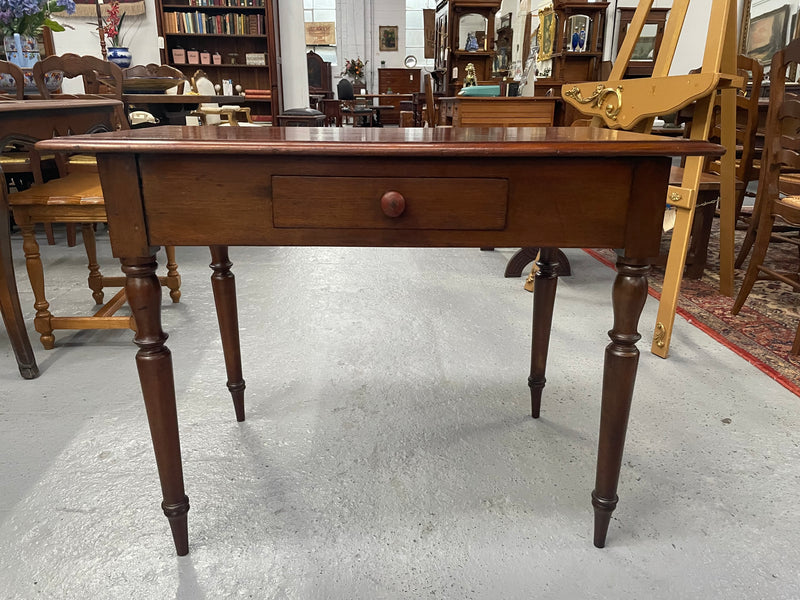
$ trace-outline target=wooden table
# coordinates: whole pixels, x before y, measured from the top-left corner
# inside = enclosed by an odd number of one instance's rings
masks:
[[[74,132],[80,133],[99,129],[113,129],[125,119],[121,102],[108,99],[71,99],[67,100],[29,100],[0,102],[0,149],[17,140],[27,141],[48,138],[52,135],[64,135]],[[21,375],[28,379],[36,378],[39,372],[27,333],[19,301],[11,252],[9,229],[9,213],[6,188],[4,180],[0,203],[0,311],[13,348]]]
[[[483,97],[456,96],[439,98],[439,124],[461,127],[533,127],[552,126],[555,122],[557,106],[561,106],[561,100],[553,97]]]
[[[136,322],[137,363],[164,496],[162,507],[170,522],[177,553],[188,554],[187,513],[190,505],[184,491],[171,357],[162,328],[155,251],[162,244],[211,246],[212,278],[228,378],[237,420],[244,420],[244,382],[242,375],[235,287],[227,245],[470,247],[542,246],[534,297],[533,344],[529,384],[533,417],[539,417],[556,286],[555,247],[609,247],[622,249],[612,292],[614,319],[605,355],[596,485],[591,497],[595,512],[594,545],[603,547],[611,515],[617,503],[616,492],[639,353],[637,323],[647,295],[648,257],[658,252],[671,156],[720,154],[723,148],[703,141],[677,140],[599,129],[518,128],[514,129],[196,128],[164,127],[45,141],[37,145],[43,150],[96,152],[106,201],[113,253],[120,258],[127,277],[126,291]],[[225,187],[193,185],[199,172],[209,181],[226,181]]]

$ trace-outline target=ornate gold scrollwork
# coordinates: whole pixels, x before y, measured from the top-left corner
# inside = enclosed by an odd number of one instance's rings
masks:
[[[610,102],[604,107],[605,113],[608,118],[615,121],[623,105],[622,93],[623,89],[621,85],[616,88],[605,88],[602,84],[598,84],[594,92],[589,98],[583,98],[580,90],[577,86],[565,92],[565,96],[570,97],[580,104],[591,104],[592,107],[601,108],[607,97],[613,94],[616,99],[616,103]]]
[[[655,344],[660,348],[664,348],[666,341],[666,329],[664,325],[660,322],[658,322],[655,327],[654,340]]]

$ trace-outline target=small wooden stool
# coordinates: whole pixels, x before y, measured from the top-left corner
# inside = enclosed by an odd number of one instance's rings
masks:
[[[21,192],[9,194],[9,203],[17,223],[22,231],[27,270],[35,298],[36,315],[34,321],[35,328],[45,349],[52,349],[54,344],[53,330],[58,329],[136,329],[133,316],[114,316],[115,312],[125,304],[124,276],[104,277],[97,262],[94,224],[107,222],[102,190],[98,174],[85,171],[78,171]],[[46,299],[43,268],[38,245],[34,235],[35,223],[80,223],[87,256],[89,273],[88,284],[96,304],[102,304],[104,296],[103,288],[111,285],[123,288],[91,316],[54,316],[49,310],[49,304]],[[159,279],[169,289],[172,302],[178,302],[180,298],[180,277],[175,259],[174,247],[166,247],[167,259],[167,276]]]

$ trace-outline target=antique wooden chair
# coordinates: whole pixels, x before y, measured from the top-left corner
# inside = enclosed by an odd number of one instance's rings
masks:
[[[124,277],[103,277],[97,260],[94,224],[107,222],[106,213],[96,162],[87,160],[77,163],[60,156],[56,156],[60,177],[43,183],[37,163],[40,159],[37,152],[31,148],[31,159],[37,179],[36,184],[26,190],[10,194],[8,200],[16,221],[22,230],[24,250],[29,279],[34,292],[36,313],[34,325],[46,350],[54,347],[54,329],[103,329],[134,328],[133,318],[113,315],[126,301],[124,288],[91,316],[54,316],[49,310],[49,304],[46,298],[44,274],[38,245],[34,233],[36,223],[56,223],[81,224],[83,240],[88,260],[89,274],[88,284],[96,304],[102,304],[104,297],[103,287],[124,285]],[[82,77],[86,86],[100,85],[107,80],[99,75],[104,75],[121,90],[122,72],[118,66],[93,57],[68,56],[62,57],[49,57],[34,66],[34,80],[41,85],[40,92],[45,97],[44,74],[54,70],[63,70],[65,78]],[[161,282],[169,288],[173,302],[178,302],[180,295],[180,281],[173,247],[167,247],[167,275]],[[120,108],[112,127],[119,129],[128,129],[128,122]],[[54,131],[53,135],[70,135],[70,131]],[[76,97],[74,102],[80,102],[86,97]],[[104,127],[89,133],[108,129]]]
[[[795,39],[785,48],[774,55],[770,71],[770,97],[766,128],[766,136],[762,159],[754,216],[758,215],[757,235],[753,252],[745,277],[732,309],[733,314],[739,313],[756,281],[761,280],[779,280],[800,291],[800,269],[788,272],[769,267],[764,264],[770,244],[779,243],[790,243],[800,248],[800,239],[796,228],[793,232],[783,233],[773,230],[777,219],[791,226],[800,227],[800,182],[795,175],[800,174],[800,95],[785,92],[787,66],[800,64],[800,39]],[[800,354],[800,328],[799,324],[791,351],[794,356]]]
[[[356,98],[352,82],[347,79],[341,79],[337,84],[337,96],[340,103],[343,121],[349,118],[354,127],[371,125],[374,111],[364,102],[359,102]]]

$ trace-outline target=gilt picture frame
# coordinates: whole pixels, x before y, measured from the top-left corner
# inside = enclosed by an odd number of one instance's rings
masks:
[[[379,51],[398,51],[398,26],[379,26]]]
[[[552,57],[554,50],[554,44],[556,29],[556,15],[552,4],[539,9],[538,14],[539,19],[538,38],[538,61],[543,61],[548,60]]]
[[[788,4],[776,9],[750,18],[745,37],[744,54],[759,61],[761,65],[768,65],[775,53],[783,48],[786,42],[786,35],[789,18],[790,8]]]

